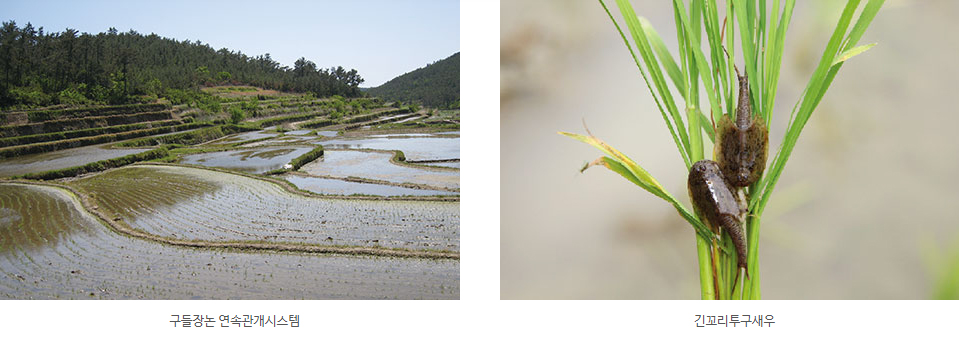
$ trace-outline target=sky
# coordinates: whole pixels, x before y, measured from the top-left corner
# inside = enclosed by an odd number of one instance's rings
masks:
[[[106,31],[112,26],[121,32],[133,30],[145,35],[155,33],[160,36],[180,40],[200,41],[216,49],[225,48],[243,53],[251,57],[269,53],[274,60],[291,68],[296,58],[305,57],[323,68],[342,66],[347,69],[356,69],[365,80],[361,87],[375,87],[395,77],[445,58],[460,50],[459,1],[454,0],[276,1],[4,1],[0,6],[0,22],[14,20],[20,28],[29,22],[47,32],[62,32],[66,27],[93,34]]]

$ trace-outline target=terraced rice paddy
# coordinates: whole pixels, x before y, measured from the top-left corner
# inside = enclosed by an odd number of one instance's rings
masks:
[[[313,147],[303,146],[288,146],[284,147],[266,147],[238,150],[234,150],[203,153],[183,156],[180,162],[186,164],[191,164],[212,167],[226,168],[249,173],[262,173],[281,168],[293,159],[310,151]]]
[[[344,200],[309,197],[292,194],[277,184],[253,178],[195,168],[147,165],[138,165],[115,170],[77,181],[77,186],[91,194],[104,209],[136,229],[165,237],[192,240],[219,241],[251,241],[282,242],[457,251],[459,247],[459,206],[458,202],[373,200]]]
[[[395,135],[385,136],[381,135],[354,139],[335,139],[316,142],[328,149],[364,149],[387,150],[399,150],[404,152],[407,160],[416,161],[427,160],[460,159],[459,144],[459,138],[446,136],[442,137],[430,137]]]
[[[6,183],[0,183],[0,239],[3,244],[0,253],[0,298],[13,299],[442,299],[459,298],[459,261],[331,255],[255,252],[184,248],[124,236],[109,230],[95,217],[83,210],[76,198],[60,188]]]
[[[261,131],[256,131],[240,133],[232,135],[219,139],[210,142],[209,145],[226,145],[244,142],[259,139],[263,139],[278,136],[278,134],[274,132],[270,132],[266,130],[259,130]]]
[[[291,130],[293,131],[289,131],[285,132],[285,135],[295,135],[302,136],[306,135],[312,131],[310,130]]]
[[[459,297],[459,171],[391,161],[395,150],[402,150],[408,160],[459,159],[458,134],[415,133],[346,138],[335,130],[374,125],[378,129],[411,128],[395,122],[425,116],[383,106],[358,111],[334,124],[324,123],[331,99],[314,99],[292,94],[260,102],[259,120],[247,120],[237,125],[221,125],[217,132],[189,134],[136,144],[154,145],[140,148],[110,148],[114,143],[80,147],[77,137],[102,137],[90,141],[132,140],[117,135],[145,121],[186,128],[166,135],[199,130],[220,121],[192,122],[201,115],[194,108],[164,104],[98,107],[44,113],[46,120],[29,125],[28,111],[10,115],[2,143],[29,147],[5,152],[18,156],[0,160],[0,177],[62,169],[151,150],[159,144],[174,144],[152,152],[152,156],[126,159],[82,169],[70,169],[34,177],[40,179],[80,176],[48,183],[0,180],[0,299],[450,299]],[[312,149],[322,140],[334,147],[296,172],[272,176],[296,157],[299,164],[321,153]],[[329,130],[308,129],[276,132],[277,125],[289,128],[311,119]],[[416,132],[457,125],[453,122],[438,126],[415,124]],[[226,133],[264,128],[197,144]],[[130,163],[137,160],[151,160],[192,165]],[[89,128],[83,132],[59,133],[62,126],[67,129]],[[422,164],[458,167],[458,162]],[[51,134],[33,136],[37,129]]]
[[[418,189],[398,186],[349,181],[337,179],[288,174],[280,177],[298,186],[298,188],[320,194],[335,195],[351,195],[355,194],[383,196],[419,196],[442,195],[457,195],[457,192],[425,189]]]
[[[111,148],[113,143],[100,145],[93,145],[43,153],[32,154],[16,157],[0,159],[0,176],[12,176],[65,168],[82,165],[92,162],[109,159],[151,150],[143,148]]]
[[[408,183],[455,189],[459,188],[459,171],[433,169],[404,166],[393,163],[389,160],[393,157],[393,152],[334,150],[327,149],[321,158],[303,166],[300,171],[316,176],[328,176],[345,178],[354,177],[398,183]]]
[[[432,162],[425,165],[432,166],[455,168],[459,169],[460,167],[460,162],[458,161],[454,161],[450,162]]]
[[[239,147],[259,147],[264,146],[287,145],[297,143],[307,142],[315,139],[318,137],[310,136],[297,136],[282,136],[275,138],[265,140],[242,145]]]

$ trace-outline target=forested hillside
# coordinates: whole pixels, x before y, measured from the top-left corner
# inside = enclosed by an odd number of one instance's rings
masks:
[[[449,57],[397,77],[378,87],[372,88],[367,91],[370,95],[375,96],[391,101],[401,101],[406,102],[415,101],[427,106],[441,108],[458,108],[460,95],[459,90],[459,51]]]
[[[355,70],[346,70],[341,67],[325,69],[304,58],[297,60],[292,69],[281,65],[272,59],[269,54],[252,57],[225,48],[217,50],[199,41],[179,41],[154,34],[143,35],[133,30],[121,33],[114,29],[94,35],[70,29],[61,32],[49,33],[28,23],[21,28],[13,21],[7,21],[0,28],[0,108],[43,106],[57,104],[118,104],[142,102],[161,97],[175,95],[180,91],[218,84],[244,84],[283,91],[310,92],[317,96],[339,95],[349,97],[359,95],[358,85],[364,81]]]

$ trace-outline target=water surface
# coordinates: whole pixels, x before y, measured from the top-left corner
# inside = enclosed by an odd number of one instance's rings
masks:
[[[288,174],[282,177],[295,185],[299,188],[321,194],[342,195],[351,195],[355,194],[385,196],[418,196],[441,195],[455,195],[459,193],[449,191],[418,189],[388,185],[347,181],[336,179],[304,176]]]
[[[404,166],[392,163],[390,160],[394,154],[386,152],[353,151],[348,150],[326,150],[323,156],[314,161],[303,166],[300,170],[312,175],[342,177],[356,177],[400,183],[410,183],[449,188],[459,188],[459,171],[453,171]]]
[[[74,148],[9,158],[0,159],[0,176],[11,176],[54,170],[83,165],[93,162],[149,151],[149,148],[110,148],[114,143],[108,143]]]
[[[180,162],[186,164],[191,164],[212,167],[226,168],[249,173],[262,173],[281,168],[295,158],[308,152],[314,147],[304,146],[288,146],[286,147],[269,147],[202,153],[183,156]]]

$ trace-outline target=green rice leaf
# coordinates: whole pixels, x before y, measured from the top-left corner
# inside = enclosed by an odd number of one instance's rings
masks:
[[[669,52],[665,44],[660,36],[645,18],[639,17],[640,22],[649,42],[650,42],[656,54],[662,62],[667,73],[679,93],[685,98],[685,94],[687,90],[683,74],[672,56]]]
[[[710,68],[702,51],[698,48],[691,48],[693,53],[695,63],[699,72],[703,83],[706,88],[706,92],[705,93],[710,103],[710,106],[714,114],[721,111],[718,94],[714,89],[713,83],[708,76],[711,73]],[[682,2],[678,0],[674,0],[675,6],[679,8],[680,20],[682,21],[682,25],[687,35],[694,35],[694,31],[691,25]]]
[[[597,165],[602,165],[615,172],[654,195],[663,199],[672,204],[684,219],[692,225],[699,235],[710,238],[712,233],[704,224],[677,199],[670,194],[646,171],[634,161],[601,140],[590,135],[582,135],[563,132],[558,133],[590,145],[604,152],[607,156],[599,158],[583,167],[582,171]]]
[[[876,43],[865,45],[861,45],[850,49],[842,53],[835,58],[831,65],[834,66],[851,58],[857,55],[862,53],[876,45]]]
[[[656,104],[679,151],[687,167],[690,167],[692,163],[690,161],[685,141],[684,140],[686,135],[684,129],[682,132],[683,139],[678,134],[676,128],[660,102],[659,98],[650,83],[649,77],[643,68],[640,61],[622,30],[603,1],[599,0],[600,3],[622,38],[628,49],[637,67],[640,71],[647,87]],[[634,12],[632,17],[636,18]]]

